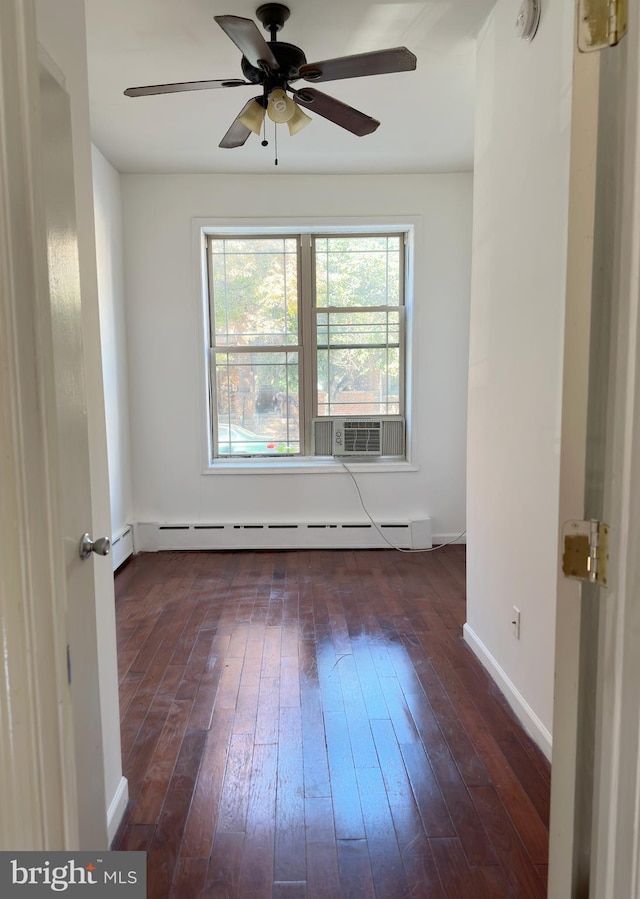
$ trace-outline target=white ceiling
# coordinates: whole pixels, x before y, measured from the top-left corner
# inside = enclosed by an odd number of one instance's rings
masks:
[[[291,138],[286,128],[278,127],[279,171],[302,173],[361,173],[466,171],[472,169],[475,38],[495,0],[381,0],[289,0],[291,15],[278,39],[301,46],[309,62],[355,53],[404,45],[417,55],[417,71],[331,82],[319,88],[381,121],[378,131],[360,138],[318,116],[299,134]],[[274,170],[273,140],[265,149],[254,134],[241,149],[218,149],[219,141],[255,88],[247,87],[134,98],[122,96],[128,86],[209,79],[241,78],[240,52],[212,18],[224,13],[253,18],[261,0],[86,0],[90,100],[93,141],[120,172],[184,172],[267,173]]]

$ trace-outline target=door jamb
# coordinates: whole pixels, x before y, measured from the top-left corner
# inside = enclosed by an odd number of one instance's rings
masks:
[[[597,156],[598,90],[600,72],[599,53],[579,54],[574,42],[573,89],[572,95],[565,329],[562,396],[559,495],[559,534],[565,521],[583,515],[586,472],[587,416],[587,373],[589,365],[596,166]],[[556,598],[555,674],[548,895],[573,897],[576,818],[576,769],[578,761],[578,709],[577,702],[580,658],[581,584],[563,577],[559,565]]]
[[[606,473],[605,514],[612,528],[612,592],[602,600],[599,656],[602,675],[599,683],[595,780],[592,878],[594,896],[637,896],[640,886],[640,709],[636,691],[640,673],[638,642],[640,635],[640,563],[635,549],[640,545],[640,285],[640,18],[636,4],[630,4],[627,38],[605,62],[612,70],[612,80],[619,95],[618,113],[622,122],[619,137],[617,204],[614,237],[615,266],[613,274],[612,295],[617,314],[616,328],[612,336],[612,388],[610,396],[610,447]],[[626,74],[619,78],[616,65]]]
[[[640,563],[634,550],[640,542],[640,394],[637,380],[640,373],[640,23],[637,6],[630,4],[628,37],[617,47],[585,55],[575,52],[574,98],[585,102],[573,122],[567,298],[567,336],[573,331],[572,345],[565,343],[564,395],[571,403],[564,405],[561,461],[560,524],[572,517],[592,517],[585,504],[585,488],[594,500],[594,484],[587,481],[587,402],[581,403],[578,383],[594,345],[589,332],[594,325],[589,308],[593,288],[600,291],[600,303],[611,310],[612,334],[608,341],[610,389],[606,401],[606,455],[600,491],[605,504],[601,512],[611,529],[611,559],[608,591],[591,587],[591,596],[582,586],[559,575],[557,599],[556,664],[549,883],[549,896],[636,896],[640,887],[640,706],[637,697],[640,661],[636,647],[640,638]],[[595,638],[584,643],[597,665],[597,702],[586,738],[579,728],[576,698],[583,675],[579,637],[586,613]],[[578,808],[587,809],[592,825],[579,847],[576,840]],[[594,188],[602,192],[603,185],[609,192],[605,212],[608,221],[596,216]],[[580,767],[580,746],[589,741],[586,762],[593,761],[592,772],[585,780]],[[579,428],[565,436],[565,423]],[[590,92],[583,75],[591,71]]]

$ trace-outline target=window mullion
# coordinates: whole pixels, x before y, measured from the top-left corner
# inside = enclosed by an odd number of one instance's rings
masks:
[[[213,264],[211,246],[211,241],[208,236],[205,243],[206,249],[206,266],[208,285],[208,305],[209,327],[209,336],[210,346],[213,347],[215,343],[215,312],[213,300],[214,295],[213,284]]]
[[[400,373],[399,378],[399,411],[402,416],[406,417],[405,399],[406,379],[406,307],[404,304],[400,307],[399,324],[399,369]]]
[[[231,344],[227,345],[218,345],[211,348],[213,353],[227,354],[272,354],[277,353],[302,352],[302,345],[285,344],[277,345],[270,345],[260,344],[256,345],[250,344]]]
[[[409,249],[408,234],[405,233],[399,249],[399,282],[400,292],[399,341],[400,345],[399,354],[399,411],[402,416],[407,417],[407,411],[405,406],[407,374],[406,368],[407,360],[407,314],[406,276],[409,264]]]
[[[208,235],[205,239],[205,258],[207,282],[207,304],[209,343],[208,364],[209,368],[208,387],[209,431],[209,453],[215,457],[217,453],[217,434],[218,430],[217,423],[218,419],[217,404],[214,399],[217,394],[213,347],[215,340],[214,311],[213,270],[211,239]]]
[[[300,394],[301,400],[300,420],[303,455],[312,455],[312,418],[316,415],[317,389],[315,336],[316,332],[314,317],[315,298],[314,257],[311,234],[302,234],[299,238],[299,299],[301,338],[302,345],[300,358],[301,384]]]

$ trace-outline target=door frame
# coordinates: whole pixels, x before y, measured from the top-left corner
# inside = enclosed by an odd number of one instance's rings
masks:
[[[559,519],[560,533],[566,519],[602,517],[611,527],[610,564],[607,589],[558,577],[556,633],[556,670],[550,838],[549,897],[615,896],[624,899],[638,896],[640,885],[640,703],[636,697],[640,671],[640,568],[634,548],[640,544],[640,342],[639,319],[640,249],[640,27],[637,4],[629,4],[628,34],[618,46],[587,55],[574,51],[573,108]]]
[[[628,33],[616,55],[609,54],[602,59],[602,97],[610,114],[618,99],[617,113],[621,121],[610,183],[615,180],[616,191],[611,292],[615,313],[613,321],[609,402],[610,439],[605,467],[604,514],[612,532],[610,593],[601,597],[598,659],[601,672],[598,682],[595,753],[593,849],[591,863],[591,880],[595,896],[636,897],[640,894],[640,703],[637,686],[640,681],[640,561],[636,547],[640,546],[640,17],[637,3],[629,4]]]
[[[600,54],[579,54],[574,38],[570,153],[567,257],[559,483],[559,534],[566,520],[583,517],[585,498],[589,360],[591,329],[591,306],[597,158],[598,91],[600,72]],[[576,836],[576,772],[579,762],[578,686],[580,673],[581,583],[564,578],[559,567],[556,595],[555,679],[554,688],[551,808],[549,835],[549,895],[555,897],[574,897]]]
[[[60,849],[77,847],[79,839],[71,698],[67,680],[65,571],[58,545],[59,517],[57,494],[56,424],[43,194],[38,167],[39,149],[38,54],[33,0],[8,0],[0,5],[0,360],[0,481],[4,487],[0,511],[0,615],[5,662],[0,690],[0,794],[0,849]]]

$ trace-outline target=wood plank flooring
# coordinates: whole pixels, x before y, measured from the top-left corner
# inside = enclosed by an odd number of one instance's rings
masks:
[[[149,898],[346,899],[470,899],[545,896],[550,778],[549,764],[516,722],[502,697],[461,638],[465,612],[465,547],[451,546],[430,554],[401,554],[392,550],[184,553],[143,554],[130,561],[116,577],[123,763],[132,799],[113,848],[148,851]]]

